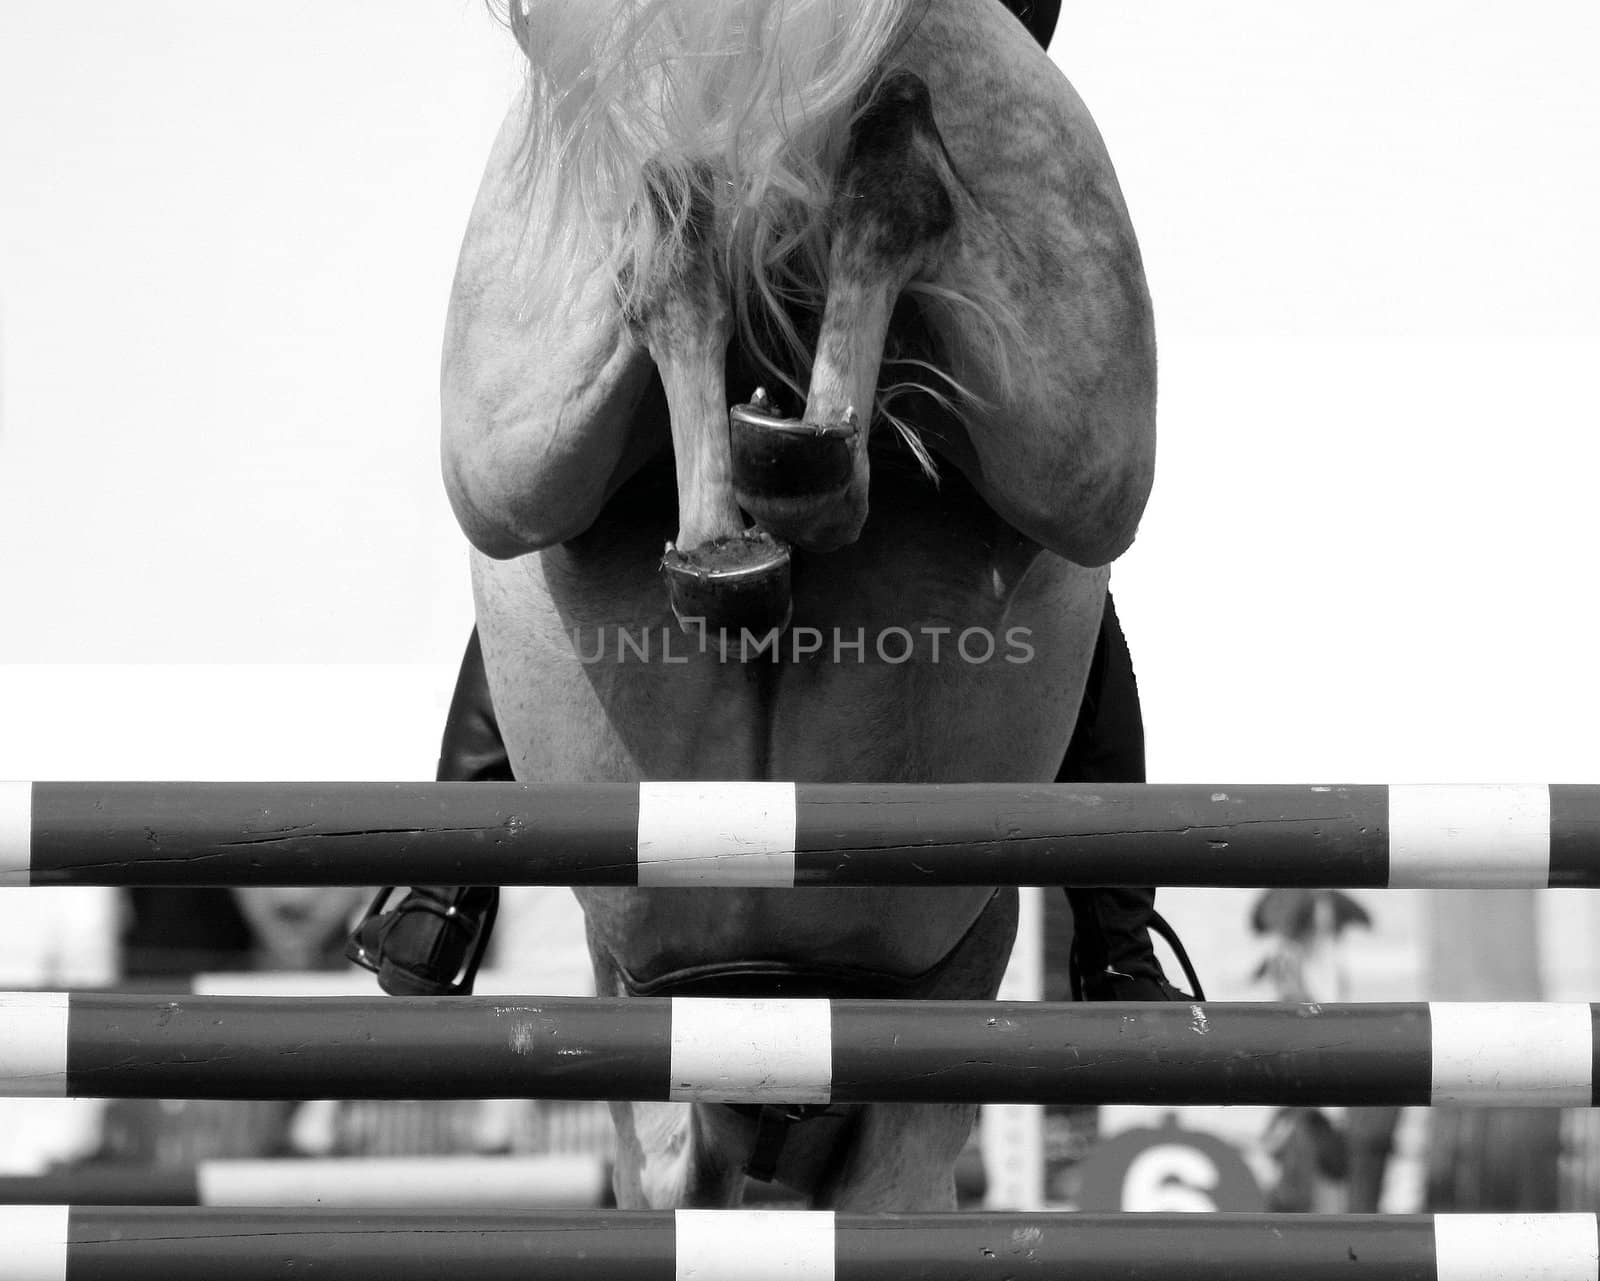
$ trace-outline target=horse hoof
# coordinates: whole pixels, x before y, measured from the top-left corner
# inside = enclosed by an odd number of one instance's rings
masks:
[[[792,613],[789,547],[762,530],[747,530],[741,535],[720,539],[682,553],[669,543],[661,563],[674,616],[684,632],[720,638],[725,652],[729,638],[737,646],[743,631],[757,638],[787,627]]]
[[[791,521],[808,519],[820,507],[830,506],[847,495],[854,473],[853,445],[860,429],[853,413],[845,422],[829,425],[782,417],[772,412],[764,393],[758,390],[750,403],[733,406],[729,414],[735,499],[762,525],[784,534]]]

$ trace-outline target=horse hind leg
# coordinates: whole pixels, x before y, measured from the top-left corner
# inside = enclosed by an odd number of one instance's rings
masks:
[[[925,83],[914,73],[902,71],[887,75],[857,119],[835,185],[827,290],[803,420],[786,422],[761,414],[733,415],[735,489],[740,505],[775,535],[812,550],[830,550],[854,542],[866,520],[869,475],[866,437],[894,306],[907,284],[927,271],[953,227],[955,214],[947,177],[949,171]],[[760,460],[777,458],[782,465],[761,467]],[[808,490],[797,479],[815,481]]]
[[[610,1104],[617,1141],[613,1185],[619,1209],[735,1208],[741,1201],[745,1180],[744,1164],[747,1154],[725,1150],[707,1127],[703,1109],[690,1103],[614,1102]]]
[[[948,162],[934,121],[929,91],[919,76],[903,71],[886,76],[856,120],[834,187],[827,289],[804,416],[798,424],[770,414],[759,404],[726,411],[725,360],[732,329],[727,287],[711,246],[714,229],[693,216],[674,284],[640,317],[644,340],[661,374],[669,411],[677,469],[681,530],[663,562],[676,614],[687,627],[692,618],[725,630],[781,628],[789,617],[788,541],[822,552],[855,542],[866,520],[869,479],[867,433],[891,317],[905,284],[928,270],[955,223]],[[757,530],[745,531],[740,508],[755,519]]]
[[[728,431],[725,365],[732,325],[726,283],[710,246],[711,229],[691,210],[687,239],[670,284],[644,307],[636,322],[660,376],[668,409],[675,461],[680,526],[662,561],[674,614],[686,629],[710,628],[736,632],[743,626],[762,633],[787,622],[790,607],[787,548],[766,535],[748,530],[734,493],[732,454]]]

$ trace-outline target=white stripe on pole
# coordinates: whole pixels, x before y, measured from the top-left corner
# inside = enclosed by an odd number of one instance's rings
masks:
[[[1434,1218],[1437,1281],[1600,1281],[1600,1243],[1597,1239],[1596,1216],[1590,1213],[1506,1215],[1442,1214]]]
[[[832,1079],[831,1005],[826,999],[752,999],[672,998],[670,1099],[684,1101],[826,1103],[831,1099]]]
[[[9,1097],[65,1097],[66,1091],[69,996],[63,992],[0,992],[0,1094]]]
[[[64,1281],[67,1274],[69,1236],[69,1207],[62,1205],[0,1205],[0,1241],[4,1254],[3,1274],[7,1281]]]
[[[1577,1003],[1451,1003],[1429,1004],[1432,1039],[1432,1105],[1485,1103],[1501,1106],[1531,1105],[1589,1107],[1592,1100],[1593,1038],[1590,1006]]]
[[[32,812],[32,783],[0,781],[0,886],[28,886],[31,882]]]
[[[1044,1107],[1031,1104],[990,1104],[980,1106],[979,1138],[986,1179],[984,1208],[991,1210],[1041,1210],[1045,1207]],[[1044,999],[1044,890],[1039,887],[1023,887],[1018,890],[1018,923],[1012,951],[997,997],[1003,1001],[1040,1001]]]
[[[679,1210],[675,1211],[676,1281],[835,1281],[835,1215],[830,1211],[773,1211]]]
[[[1550,802],[1548,785],[1390,785],[1389,790],[1389,886],[1397,888],[1440,887],[1444,888],[1548,886],[1550,859]]]
[[[790,887],[794,886],[797,813],[796,786],[791,782],[646,782],[639,785],[638,841],[638,882],[641,886],[662,887],[705,884]]]

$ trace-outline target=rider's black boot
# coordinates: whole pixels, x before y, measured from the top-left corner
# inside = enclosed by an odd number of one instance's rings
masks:
[[[391,907],[387,906],[398,887],[383,888],[344,947],[347,959],[376,973],[380,988],[390,995],[470,995],[489,941],[499,902],[499,888],[413,886]],[[514,778],[489,698],[477,630],[469,639],[442,739],[437,775],[438,781],[509,781]]]
[[[1154,888],[1070,888],[1065,891],[1072,910],[1074,934],[1069,961],[1069,983],[1073,999],[1091,1001],[1160,1001],[1204,999],[1200,984],[1176,935],[1154,909]],[[1056,781],[1067,783],[1146,782],[1142,708],[1127,644],[1108,593],[1096,647],[1074,731]],[[1149,938],[1152,928],[1170,944],[1196,994],[1192,996],[1168,982]]]
[[[1074,937],[1069,960],[1069,985],[1074,1000],[1123,1002],[1204,1000],[1204,993],[1179,939],[1155,909],[1153,888],[1067,890],[1073,914]],[[1150,936],[1152,931],[1162,936],[1176,954],[1195,993],[1184,992],[1168,980],[1154,952]]]

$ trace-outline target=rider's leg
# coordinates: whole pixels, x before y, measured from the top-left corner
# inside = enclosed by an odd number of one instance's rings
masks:
[[[1074,916],[1074,996],[1093,1001],[1189,1000],[1188,995],[1167,982],[1148,935],[1156,898],[1154,888],[1070,888],[1065,891]],[[1142,711],[1128,647],[1109,593],[1076,726],[1056,781],[1081,783],[1144,782],[1146,778]]]
[[[393,995],[444,995],[469,993],[488,941],[499,899],[498,887],[454,887],[412,886],[392,909],[379,912],[389,895],[385,890],[345,947],[347,958],[377,972],[381,988]],[[439,781],[510,781],[514,778],[491,704],[478,634],[475,628],[468,641],[443,733],[436,776]]]
[[[469,638],[442,736],[436,776],[439,781],[515,781],[507,751],[500,733],[491,702],[478,632],[475,627]]]

